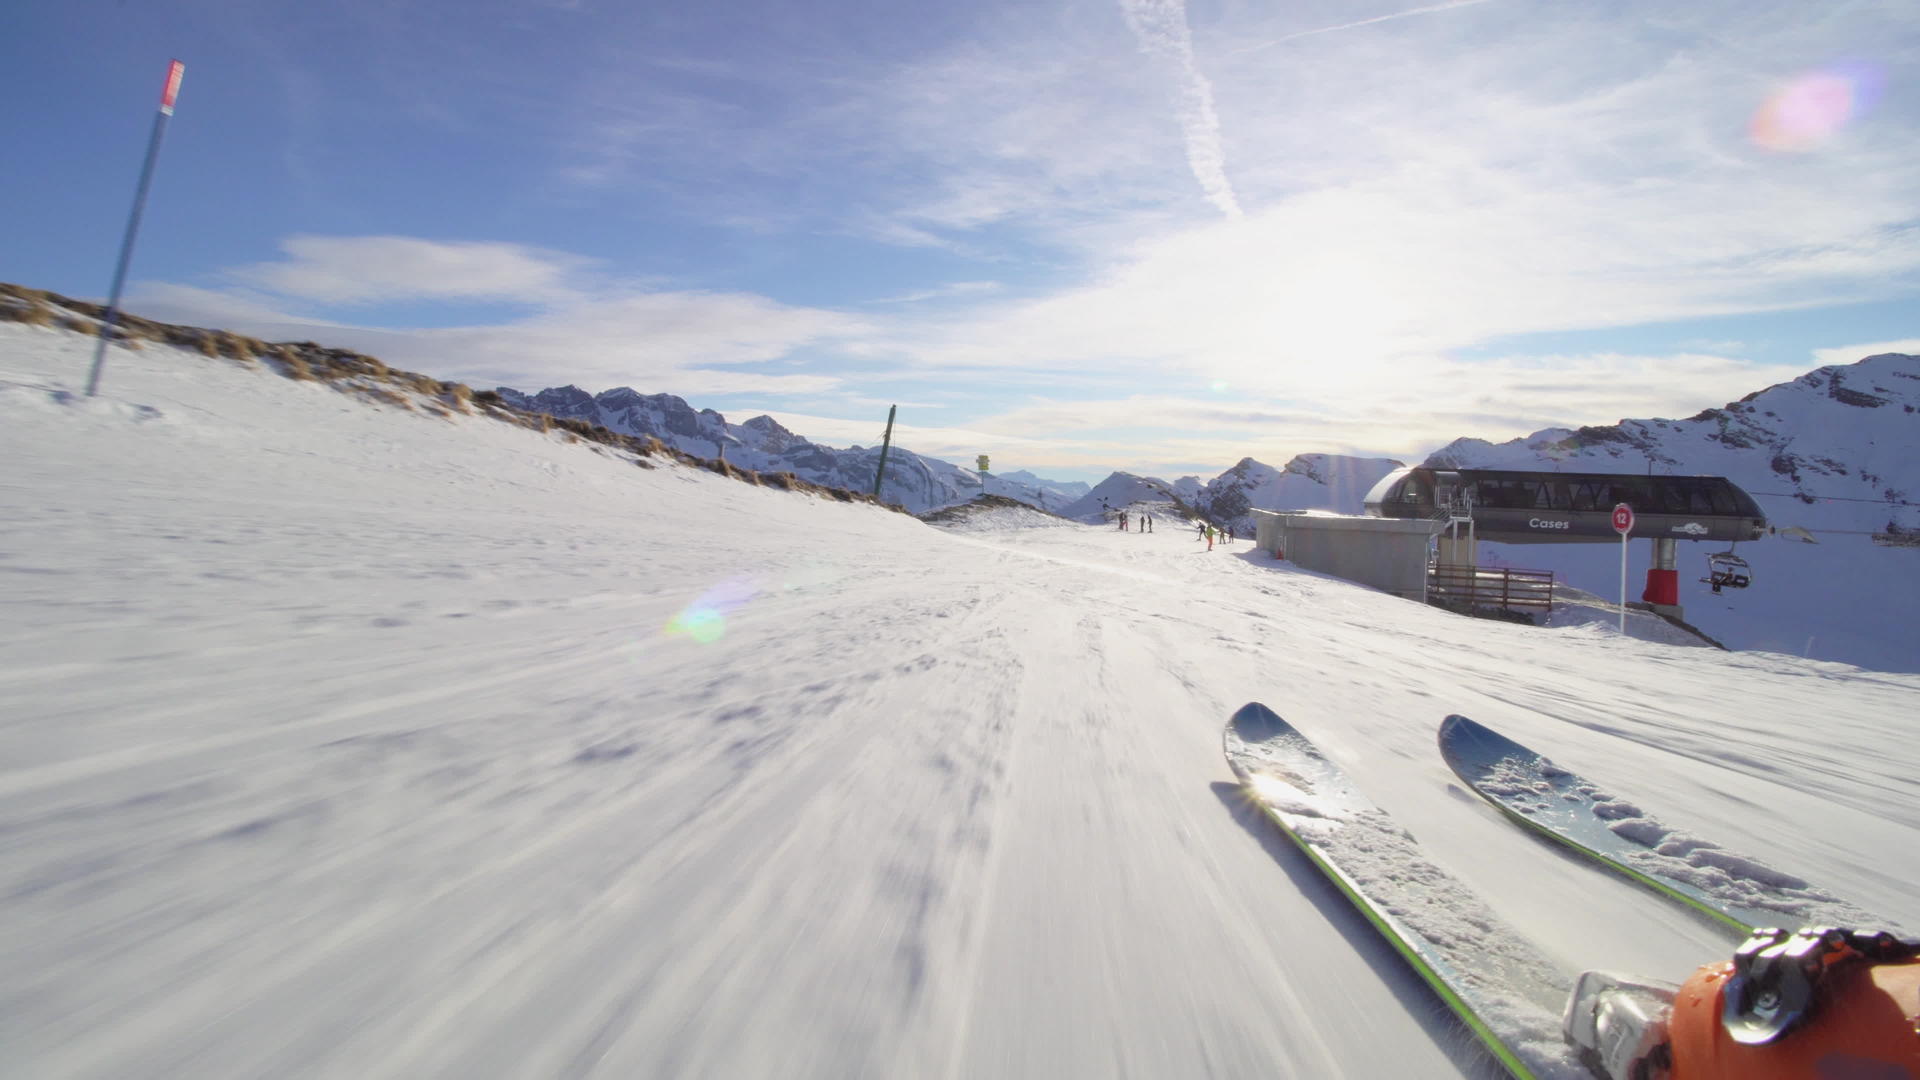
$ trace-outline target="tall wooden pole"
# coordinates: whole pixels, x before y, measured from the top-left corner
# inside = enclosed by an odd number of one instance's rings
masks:
[[[876,502],[880,501],[885,470],[897,405],[890,406],[888,419],[883,439],[883,444],[877,473],[873,491],[873,496]]]

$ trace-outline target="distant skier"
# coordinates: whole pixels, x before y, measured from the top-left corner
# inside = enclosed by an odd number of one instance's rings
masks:
[[[1128,531],[1128,513],[1124,510],[1119,513],[1119,527],[1120,531]]]
[[[1215,537],[1215,529],[1210,523],[1203,526],[1208,552],[1213,549]]]

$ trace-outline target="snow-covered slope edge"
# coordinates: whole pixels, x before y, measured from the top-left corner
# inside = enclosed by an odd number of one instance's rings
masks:
[[[163,323],[124,313],[118,317],[119,340],[172,344],[246,362],[261,359],[286,371],[289,364],[325,380],[397,384],[408,393],[438,394],[463,405],[469,400],[534,416],[547,415],[584,437],[617,444],[611,435],[657,440],[670,451],[703,461],[722,462],[737,472],[774,474],[830,490],[872,493],[879,464],[879,447],[832,448],[808,441],[764,414],[734,425],[713,409],[694,410],[685,400],[670,394],[645,395],[624,386],[593,395],[570,385],[528,394],[506,387],[475,393],[469,388],[390,368],[374,357],[308,342],[271,344],[225,331]],[[983,491],[980,473],[896,446],[890,449],[881,500],[913,514],[967,501]],[[104,313],[101,305],[0,282],[0,319],[91,333]],[[1085,494],[1086,484],[1049,482],[1025,472],[986,476],[983,492],[1016,499],[1052,511]]]
[[[542,431],[559,431],[563,439],[584,439],[641,458],[668,457],[755,485],[827,495],[842,501],[876,501],[871,494],[801,476],[786,468],[751,469],[720,456],[709,458],[681,446],[685,440],[663,440],[646,430],[628,426],[617,430],[572,410],[552,411],[499,391],[473,391],[471,387],[389,367],[375,357],[309,342],[270,343],[225,331],[156,322],[124,313],[117,317],[116,348],[108,354],[109,363],[153,344],[179,348],[176,360],[191,365],[203,359],[228,361],[273,372],[293,380],[317,382],[363,402],[444,418],[469,413]],[[0,322],[11,322],[50,333],[97,339],[103,306],[0,282]],[[778,428],[767,416],[759,419]]]

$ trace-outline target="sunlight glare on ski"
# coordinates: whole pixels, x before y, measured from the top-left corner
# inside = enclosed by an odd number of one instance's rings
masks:
[[[1329,816],[1324,806],[1310,794],[1277,777],[1267,774],[1253,774],[1247,783],[1250,792],[1260,801],[1283,813],[1314,817],[1325,817]]]

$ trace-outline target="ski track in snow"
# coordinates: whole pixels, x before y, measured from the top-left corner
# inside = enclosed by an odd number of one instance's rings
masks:
[[[1238,545],[1209,552],[1172,524],[1152,536],[1086,527],[934,529],[896,514],[753,487],[473,417],[427,417],[162,347],[113,357],[101,399],[74,393],[90,354],[83,338],[0,324],[0,584],[0,1074],[27,1076],[1497,1076],[1497,1071],[1329,886],[1229,796],[1218,731],[1234,707],[1259,698],[1298,724],[1443,865],[1564,969],[1600,965],[1674,978],[1727,943],[1668,904],[1540,849],[1453,785],[1431,742],[1441,716],[1463,710],[1600,775],[1633,777],[1637,795],[1698,830],[1915,926],[1917,749],[1907,736],[1920,677],[1619,639],[1599,629],[1540,630],[1462,619],[1281,565]]]

